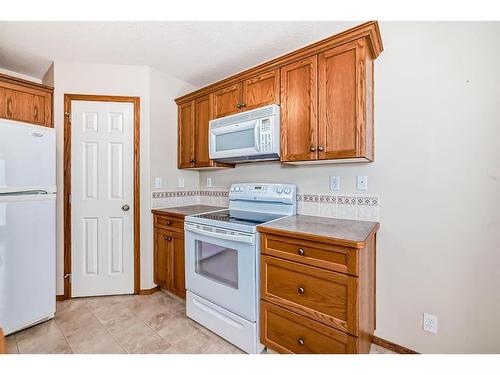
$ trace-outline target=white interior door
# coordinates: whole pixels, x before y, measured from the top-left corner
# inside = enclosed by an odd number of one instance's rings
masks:
[[[71,107],[72,169],[71,185],[72,233],[72,297],[134,293],[134,268],[133,201],[134,197],[133,180],[133,146],[134,110],[133,103],[78,101],[72,101]]]

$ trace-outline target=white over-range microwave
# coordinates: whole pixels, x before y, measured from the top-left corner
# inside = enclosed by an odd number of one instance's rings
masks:
[[[213,120],[209,122],[209,158],[220,162],[233,163],[238,163],[254,161],[279,160],[280,156],[280,107],[275,104]]]

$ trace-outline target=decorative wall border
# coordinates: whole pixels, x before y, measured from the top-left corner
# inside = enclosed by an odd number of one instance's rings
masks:
[[[156,192],[152,192],[152,198],[155,199],[169,198],[190,197],[199,197],[203,196],[220,197],[228,197],[229,193],[228,191],[211,191],[189,190],[183,191],[172,191]]]
[[[347,205],[370,206],[379,206],[379,200],[378,196],[347,195],[342,195],[308,194],[297,194],[297,202],[318,202],[321,204],[332,204]]]

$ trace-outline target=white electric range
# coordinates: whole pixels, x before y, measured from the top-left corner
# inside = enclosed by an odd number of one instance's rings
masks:
[[[296,214],[296,185],[284,184],[241,183],[232,185],[229,194],[229,209],[185,217],[185,254],[187,295],[186,300],[186,308],[187,316],[216,333],[248,353],[260,353],[264,348],[259,339],[259,262],[260,244],[257,226],[283,217]]]

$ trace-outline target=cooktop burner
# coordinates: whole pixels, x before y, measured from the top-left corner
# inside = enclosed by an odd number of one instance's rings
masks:
[[[195,217],[223,222],[253,226],[255,226],[286,216],[284,215],[273,214],[236,210],[232,210],[228,209],[228,210],[219,211],[205,214],[196,215]]]

